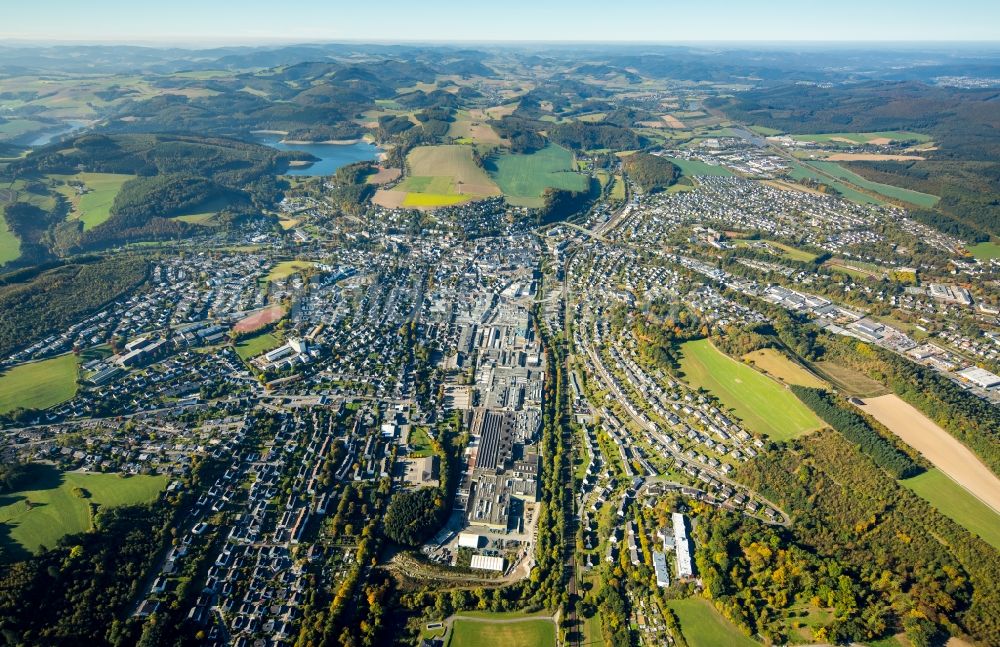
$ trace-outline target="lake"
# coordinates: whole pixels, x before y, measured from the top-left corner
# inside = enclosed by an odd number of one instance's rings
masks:
[[[90,124],[90,122],[81,120],[66,120],[63,126],[54,128],[53,130],[43,132],[27,143],[32,147],[39,147],[47,145],[59,137],[84,128]]]
[[[320,159],[309,167],[292,167],[285,173],[289,175],[312,176],[323,176],[332,175],[337,169],[354,162],[375,160],[382,151],[378,146],[367,142],[360,142],[352,144],[287,144],[281,142],[282,135],[259,135],[257,141],[282,151],[301,151],[309,153]]]

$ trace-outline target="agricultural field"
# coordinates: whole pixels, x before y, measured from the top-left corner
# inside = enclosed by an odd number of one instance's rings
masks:
[[[693,388],[704,388],[716,396],[724,407],[732,410],[751,431],[766,435],[774,441],[786,441],[822,427],[822,421],[787,389],[774,380],[746,365],[736,361],[716,349],[708,339],[683,343],[681,347],[682,357],[680,364],[685,379]]]
[[[975,258],[981,261],[985,261],[995,259],[1000,259],[1000,244],[993,242],[983,242],[969,247],[968,250]]]
[[[574,158],[572,152],[560,146],[549,144],[544,148],[529,154],[519,154],[505,153],[489,160],[486,165],[490,174],[499,186],[508,202],[519,206],[538,207],[542,206],[542,195],[548,187],[578,191],[586,191],[589,179],[584,175],[574,172]]]
[[[125,174],[99,173],[81,173],[70,176],[57,176],[65,183],[56,189],[66,197],[71,206],[70,219],[82,221],[85,232],[104,222],[110,217],[110,210],[117,195],[123,184],[136,176]],[[83,185],[86,192],[81,193],[70,183]]]
[[[270,333],[265,333],[258,335],[243,339],[236,343],[235,349],[238,355],[245,361],[257,356],[281,345],[282,341],[276,336]]]
[[[0,414],[6,413],[18,408],[33,409],[45,409],[61,403],[73,397],[77,390],[77,357],[71,354],[66,354],[54,358],[17,365],[0,373]]]
[[[850,187],[846,184],[819,172],[811,166],[800,162],[789,160],[790,168],[787,175],[794,180],[811,179],[832,187],[841,193],[843,198],[859,204],[867,204],[884,205],[884,202]]]
[[[680,168],[683,174],[689,176],[733,176],[734,174],[728,169],[724,167],[709,164],[695,160],[687,160],[676,158],[665,158]]]
[[[125,477],[115,474],[61,472],[49,465],[37,465],[32,468],[31,481],[18,491],[0,495],[0,526],[10,532],[0,532],[0,539],[16,554],[22,551],[37,552],[41,546],[52,548],[62,536],[88,531],[92,525],[90,504],[109,507],[152,502],[166,486],[168,479],[166,475]]]
[[[374,203],[387,207],[406,207],[429,208],[451,205],[470,200],[499,195],[501,191],[483,169],[475,164],[471,146],[457,145],[425,146],[414,148],[407,157],[408,177],[391,190],[379,190],[373,199]]]
[[[493,645],[507,647],[556,647],[555,627],[552,621],[547,619],[521,619],[505,622],[486,620],[455,619],[447,647],[479,647],[485,645]]]
[[[799,141],[819,143],[840,143],[849,145],[862,144],[885,145],[892,143],[926,143],[931,141],[931,137],[924,134],[900,131],[879,131],[881,132],[858,133],[847,132],[839,133],[792,135],[792,138]]]
[[[1000,513],[1000,479],[962,443],[925,416],[918,410],[895,395],[891,394],[863,400],[865,404],[859,408],[879,421],[902,440],[922,454],[928,461],[993,510]]]
[[[1000,551],[1000,514],[990,508],[938,469],[931,469],[917,476],[900,481],[900,483],[934,506],[940,512],[996,548]]]
[[[793,361],[780,351],[772,348],[768,348],[751,352],[743,356],[744,360],[752,363],[755,368],[784,383],[816,388],[825,388],[829,385],[814,374]]]
[[[834,162],[827,162],[820,161],[810,163],[822,173],[830,175],[866,190],[874,192],[887,198],[907,202],[925,208],[931,208],[938,202],[939,198],[933,195],[880,183],[870,181]]]
[[[273,267],[265,278],[265,282],[270,282],[287,279],[289,277],[304,270],[315,266],[315,263],[310,261],[292,260],[290,261],[284,261],[277,264]]]
[[[447,136],[459,141],[459,143],[499,145],[505,142],[487,122],[490,119],[482,109],[472,109],[470,110],[459,110],[455,116],[455,120],[451,125]]]
[[[862,398],[879,396],[888,393],[888,389],[882,384],[871,379],[865,375],[848,367],[826,361],[813,363],[812,366],[820,376],[842,391],[849,395]]]
[[[755,133],[766,137],[770,136],[774,136],[782,134],[782,131],[777,129],[761,126],[753,125],[755,126],[749,126],[749,130],[753,131]]]
[[[677,614],[683,635],[690,647],[758,647],[759,644],[746,636],[734,625],[719,614],[709,601],[699,598],[668,600],[668,606]]]

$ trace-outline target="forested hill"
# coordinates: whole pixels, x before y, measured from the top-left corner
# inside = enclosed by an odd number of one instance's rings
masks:
[[[166,134],[117,135],[87,134],[36,151],[5,169],[7,179],[33,180],[35,186],[45,187],[48,178],[86,172],[125,174],[137,176],[124,184],[114,200],[107,220],[86,231],[78,220],[63,220],[61,211],[35,220],[47,223],[49,235],[36,238],[48,241],[50,254],[58,255],[136,241],[170,238],[186,235],[196,227],[172,217],[194,212],[208,204],[222,210],[223,220],[259,213],[261,209],[272,207],[282,194],[277,175],[285,171],[292,159],[312,159],[310,155],[283,152],[262,145],[224,138]],[[53,191],[58,210],[63,208],[59,196]]]
[[[859,162],[848,163],[849,168],[868,178],[940,196],[941,200],[935,210],[917,214],[920,219],[966,238],[983,237],[988,234],[1000,235],[1000,94],[994,89],[964,89],[927,85],[917,82],[870,82],[846,86],[786,85],[743,92],[731,98],[715,100],[714,104],[734,119],[794,134],[845,132],[910,131],[931,135],[937,147],[924,153],[925,160]]]

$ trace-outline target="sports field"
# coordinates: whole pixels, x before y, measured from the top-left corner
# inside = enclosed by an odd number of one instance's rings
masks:
[[[97,173],[81,173],[71,176],[57,176],[67,183],[57,188],[67,198],[71,205],[70,219],[82,221],[85,232],[104,222],[109,218],[112,205],[123,184],[136,176],[127,174]],[[81,194],[68,182],[81,183],[86,187],[86,192]]]
[[[256,336],[245,338],[237,343],[235,349],[238,355],[244,360],[248,360],[281,345],[281,340],[273,334],[265,333]]]
[[[486,172],[477,165],[472,156],[472,148],[458,143],[445,146],[417,146],[406,157],[407,177],[391,190],[379,189],[371,202],[386,207],[407,207],[428,208],[441,207],[500,194],[500,190]]]
[[[692,176],[732,176],[735,174],[723,166],[712,165],[695,160],[687,160],[668,157],[667,159],[681,169],[683,175]]]
[[[990,508],[938,469],[932,469],[917,476],[899,482],[927,501],[943,514],[983,539],[1000,551],[1000,514]]]
[[[484,646],[509,647],[555,647],[555,625],[550,619],[524,619],[502,622],[483,620],[455,619],[447,647],[480,647]]]
[[[822,422],[784,386],[750,367],[734,360],[716,349],[708,339],[683,343],[681,347],[682,354],[681,365],[685,380],[694,388],[704,388],[718,398],[724,407],[732,409],[749,430],[763,434],[776,441],[785,441],[822,427]]]
[[[864,405],[860,407],[865,413],[871,415],[905,442],[918,451],[931,463],[995,511],[1000,512],[1000,479],[963,444],[925,416],[918,410],[895,395],[891,394],[864,400]]]
[[[677,614],[683,635],[690,647],[758,647],[759,644],[743,634],[738,628],[719,614],[709,601],[699,598],[668,600],[667,605]]]
[[[828,385],[812,373],[790,359],[784,353],[772,348],[768,348],[751,352],[743,356],[744,360],[751,361],[755,368],[785,383],[815,388],[824,388]]]
[[[237,322],[233,327],[234,332],[251,332],[266,325],[279,320],[284,316],[284,307],[280,305],[276,305],[256,311]]]
[[[70,399],[77,393],[77,357],[71,354],[66,354],[54,358],[17,365],[0,373],[0,413],[6,413],[18,408],[35,409],[46,409]]]
[[[298,273],[315,265],[312,261],[291,260],[293,261],[284,261],[277,264],[271,269],[265,279],[268,282],[287,279],[291,275]]]
[[[834,162],[817,161],[810,163],[816,168],[823,173],[833,176],[859,187],[876,193],[891,199],[903,201],[926,208],[931,208],[938,202],[939,198],[932,195],[868,180]]]
[[[1000,259],[1000,244],[993,242],[984,242],[969,247],[968,250],[975,258],[981,261],[996,259]]]
[[[550,144],[530,154],[505,153],[489,160],[486,166],[492,177],[499,186],[508,202],[517,206],[542,207],[542,196],[547,187],[577,191],[587,191],[588,178],[581,174],[574,172],[574,157],[570,151],[560,146]]]
[[[40,546],[53,547],[61,536],[86,531],[91,527],[90,503],[111,507],[153,501],[167,484],[168,476],[138,476],[124,477],[114,474],[62,472],[48,465],[37,465],[32,468],[31,480],[20,490],[0,495],[0,523],[9,528],[9,533],[0,533],[0,540],[30,552],[36,552]],[[75,493],[74,488],[82,488],[84,492]]]

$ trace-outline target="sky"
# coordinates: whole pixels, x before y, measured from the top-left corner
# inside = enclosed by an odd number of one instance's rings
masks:
[[[258,44],[265,42],[378,41],[635,41],[643,42],[748,41],[1000,41],[1000,0],[755,0],[487,0],[290,0],[0,0],[0,40],[165,43],[189,45]]]

